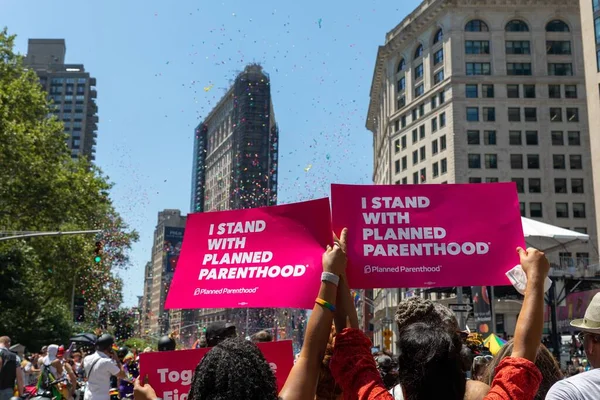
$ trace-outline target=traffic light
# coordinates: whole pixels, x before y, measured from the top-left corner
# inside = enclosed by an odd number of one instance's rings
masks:
[[[393,333],[391,330],[387,329],[383,331],[384,343],[385,348],[389,350],[390,348],[391,350],[391,341],[393,334]]]
[[[94,262],[96,263],[100,263],[102,259],[103,249],[103,244],[101,241],[97,241],[95,244],[94,257]]]

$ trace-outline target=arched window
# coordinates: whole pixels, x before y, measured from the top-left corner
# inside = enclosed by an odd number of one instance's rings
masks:
[[[549,22],[546,26],[546,31],[549,32],[570,32],[570,29],[568,25],[564,22],[560,20],[554,20]]]
[[[422,57],[423,53],[423,47],[424,46],[420,45],[416,48],[414,55],[414,59],[416,59]]]
[[[512,20],[506,24],[505,30],[508,32],[528,32],[529,28],[527,24],[521,20]]]
[[[470,32],[488,32],[489,30],[488,25],[484,22],[481,20],[479,20],[475,19],[477,20],[472,20],[467,23],[465,27],[465,31]]]
[[[405,70],[406,66],[406,62],[405,62],[404,58],[402,58],[399,63],[397,68],[397,72],[401,72],[401,71]]]
[[[439,29],[436,33],[433,40],[433,44],[435,44],[441,41],[442,41],[443,37],[443,30],[441,29]]]

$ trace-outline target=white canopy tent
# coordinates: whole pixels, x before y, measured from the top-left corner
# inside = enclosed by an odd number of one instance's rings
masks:
[[[589,235],[573,231],[538,221],[522,217],[522,222],[523,230],[527,245],[536,248],[545,252],[549,252],[579,242],[585,242],[589,240]]]

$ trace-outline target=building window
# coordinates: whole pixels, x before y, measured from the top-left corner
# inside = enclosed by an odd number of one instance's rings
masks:
[[[467,84],[465,87],[466,94],[466,98],[478,98],[478,85],[476,84]]]
[[[555,178],[554,181],[555,193],[560,194],[566,194],[567,192],[567,179],[563,178]]]
[[[425,125],[421,125],[419,128],[419,138],[421,139],[425,138]]]
[[[512,154],[510,155],[511,169],[523,169],[523,158],[522,154]]]
[[[423,56],[423,46],[420,44],[419,44],[415,51],[414,55],[414,59],[415,59],[419,58]]]
[[[435,162],[432,167],[432,174],[434,178],[439,176],[439,164],[436,162]]]
[[[533,202],[529,204],[530,208],[530,217],[538,218],[542,218],[543,214],[542,211],[542,204],[538,202]]]
[[[417,129],[413,129],[412,134],[412,142],[413,144],[417,142],[418,140],[418,131]]]
[[[586,210],[585,203],[573,203],[573,217],[576,218],[586,218]]]
[[[546,31],[549,32],[570,32],[570,30],[567,24],[560,20],[553,20],[546,25]]]
[[[479,120],[479,108],[477,107],[468,107],[466,108],[467,116],[467,121],[472,122],[478,122]]]
[[[465,31],[470,32],[488,32],[489,30],[488,25],[484,22],[481,20],[475,19],[477,20],[472,20],[467,23],[465,27]]]
[[[528,183],[529,189],[529,193],[541,193],[541,179],[539,178],[529,178]]]
[[[563,146],[564,144],[564,136],[562,131],[552,131],[551,133],[551,137],[552,145],[555,146]]]
[[[568,203],[556,203],[556,217],[559,218],[569,218],[568,205]]]
[[[553,122],[562,122],[562,109],[560,108],[550,108],[550,121]]]
[[[446,148],[446,136],[444,135],[440,137],[440,147],[441,151],[444,151]]]
[[[467,133],[467,144],[470,145],[479,145],[480,143],[480,131],[474,130],[468,130]]]
[[[424,94],[424,86],[423,84],[419,84],[421,85],[416,86],[414,91],[415,97],[419,97]]]
[[[552,76],[571,76],[573,75],[572,64],[570,63],[548,63],[548,74]]]
[[[406,98],[405,96],[401,96],[401,97],[397,99],[397,110],[399,110],[406,106]]]
[[[411,111],[412,115],[412,120],[413,122],[417,120],[418,118],[418,110],[419,109],[415,108]]]
[[[425,113],[425,103],[421,103],[419,106],[419,117],[423,117]]]
[[[468,40],[465,43],[465,54],[490,54],[490,42],[481,40],[480,41]]]
[[[407,169],[407,156],[403,156],[401,160],[402,168],[403,171]]]
[[[414,172],[413,175],[413,184],[418,184],[419,182],[419,177],[418,172]]]
[[[494,85],[492,84],[482,84],[482,97],[485,98],[494,98]]]
[[[419,80],[423,78],[423,64],[420,64],[415,68],[414,73],[414,78],[415,80]]]
[[[401,146],[403,150],[407,148],[407,139],[406,135],[405,135],[401,137]]]
[[[439,105],[444,104],[445,100],[445,91],[442,90],[439,94]]]
[[[561,86],[559,85],[550,85],[548,86],[549,90],[549,98],[558,99],[562,98],[561,97]]]
[[[508,85],[507,86],[507,97],[510,98],[518,98],[520,97],[519,92],[519,85],[517,84],[510,84]]]
[[[405,76],[402,76],[397,82],[397,92],[403,92],[406,88],[406,80]]]
[[[524,217],[526,216],[526,210],[525,203],[523,202],[519,202],[520,212],[521,216]]]
[[[528,32],[529,28],[527,24],[521,20],[512,20],[506,24],[505,30],[508,32]]]
[[[509,131],[509,144],[512,145],[522,145],[522,136],[521,131]]]
[[[396,154],[400,152],[400,141],[398,138],[396,141],[395,139],[394,146],[394,153]]]
[[[495,108],[493,107],[483,107],[483,121],[488,122],[493,122],[496,120],[495,113]]]
[[[600,11],[600,0],[592,0],[593,9],[593,13],[594,12]]]
[[[536,98],[536,89],[535,85],[531,85],[525,84],[527,85],[523,85],[524,98]]]
[[[527,161],[528,169],[539,169],[540,167],[539,155],[533,154],[528,154],[527,157]]]
[[[396,174],[400,173],[400,160],[395,160],[395,172]]]
[[[517,192],[518,193],[524,193],[524,178],[513,178],[510,180],[516,184]]]
[[[414,152],[413,150],[412,157],[412,164],[414,165],[418,164],[418,152],[416,149]]]
[[[446,123],[446,119],[445,112],[443,113],[441,113],[439,117],[440,123],[439,122],[440,127],[445,127]]]
[[[470,76],[481,75],[490,75],[491,73],[491,64],[489,63],[483,63],[470,62],[466,63],[466,75]]]
[[[437,65],[443,62],[444,58],[444,52],[442,48],[434,53],[434,65]]]
[[[571,41],[546,41],[546,47],[548,55],[571,55]]]
[[[495,154],[485,154],[485,165],[486,169],[496,169],[498,168],[497,161],[497,155]]]
[[[569,156],[570,164],[570,169],[575,170],[581,170],[582,168],[582,156],[580,155],[571,155]]]
[[[407,119],[406,115],[402,115],[404,116],[401,116],[401,127],[404,128],[406,127],[407,123]]]
[[[531,53],[530,46],[530,41],[526,40],[519,41],[506,41],[505,45],[506,53],[507,54],[511,55],[509,54],[527,55]]]
[[[577,91],[577,85],[565,85],[565,98],[574,99],[578,98]]]
[[[444,80],[444,71],[443,69],[434,74],[434,85],[436,85],[440,83]]]
[[[579,117],[578,108],[567,108],[566,110],[567,122],[579,122]]]
[[[482,183],[482,179],[478,177],[470,177],[469,179],[469,183],[471,184],[475,184]]]
[[[432,132],[436,132],[438,128],[438,121],[436,117],[435,117],[431,119],[431,128]]]
[[[487,145],[496,145],[496,131],[494,130],[486,130],[488,131],[484,131],[484,144]]]
[[[443,158],[440,163],[441,167],[441,173],[443,174],[447,173],[447,159]]]
[[[426,168],[423,168],[420,170],[420,174],[421,182],[426,182],[426,176],[427,178],[426,172]]]
[[[579,146],[581,143],[580,136],[580,132],[578,131],[569,131],[568,134],[568,144],[571,146]]]
[[[531,64],[532,63],[507,63],[507,75],[522,76],[527,76],[532,75]]]
[[[432,142],[432,147],[431,145],[432,152],[432,156],[438,153],[438,142],[439,141],[435,140],[433,141]]]
[[[442,41],[443,37],[443,30],[441,29],[439,29],[434,36],[433,44],[437,44],[438,42]]]
[[[420,155],[420,161],[424,161],[426,158],[426,147],[424,146],[422,146],[419,151]]]
[[[579,233],[586,234],[587,234],[587,228],[583,227],[577,227],[573,228],[574,231]]]
[[[583,194],[584,192],[584,182],[582,178],[572,178],[571,181],[571,192],[574,193],[579,194]]]
[[[566,168],[565,155],[560,155],[554,154],[553,157],[553,168],[556,169],[564,169]]]
[[[435,95],[431,97],[431,110],[434,110],[437,106],[437,98]]]
[[[524,110],[525,122],[536,122],[537,120],[537,108],[533,108],[526,107]]]
[[[538,132],[536,131],[526,131],[526,144],[529,145],[538,145]]]
[[[406,67],[406,63],[403,57],[399,62],[398,65],[397,72],[399,72],[404,71]]]
[[[520,122],[521,120],[520,108],[516,107],[509,107],[508,110],[508,120],[511,122]]]

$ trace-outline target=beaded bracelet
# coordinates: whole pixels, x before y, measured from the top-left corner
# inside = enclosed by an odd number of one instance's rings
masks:
[[[320,305],[325,308],[329,309],[331,312],[335,312],[336,310],[335,306],[332,304],[320,298],[315,299],[315,303]]]

